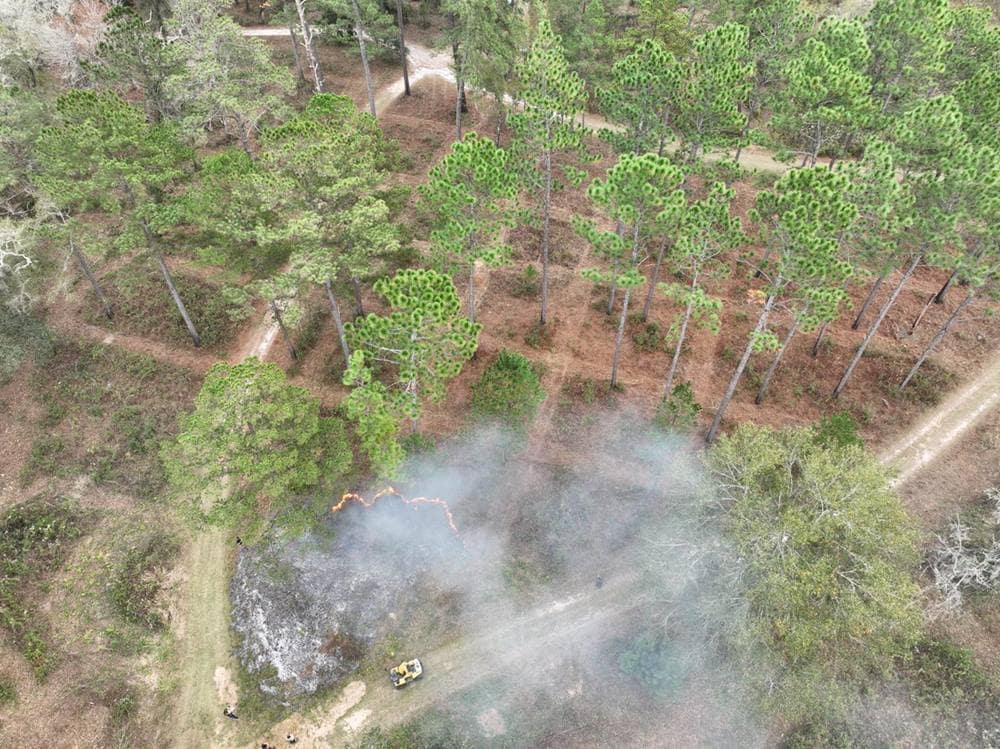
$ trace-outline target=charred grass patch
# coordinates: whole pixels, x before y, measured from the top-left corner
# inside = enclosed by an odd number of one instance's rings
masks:
[[[110,321],[102,315],[92,293],[88,297],[88,322],[119,332],[146,337],[179,345],[190,345],[191,341],[181,316],[173,302],[163,279],[150,260],[136,260],[102,278],[102,287],[114,311],[114,319]],[[229,317],[229,306],[221,295],[220,288],[204,280],[187,276],[176,270],[172,270],[175,285],[193,322],[201,337],[203,348],[222,348],[236,337],[239,324]]]

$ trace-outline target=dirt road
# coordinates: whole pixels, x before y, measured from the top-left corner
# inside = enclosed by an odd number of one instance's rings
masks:
[[[991,410],[1000,406],[1000,355],[996,357],[978,377],[951,395],[896,442],[883,451],[880,459],[898,471],[894,484],[898,486],[908,481],[934,462],[944,451],[972,428]]]
[[[427,77],[437,77],[455,83],[455,76],[451,67],[452,59],[449,51],[436,51],[414,42],[407,42],[407,58],[409,62],[409,74],[411,86]],[[743,168],[760,171],[781,174],[792,168],[792,164],[776,161],[771,151],[755,146],[743,148],[740,163]],[[380,114],[404,93],[404,82],[401,76],[397,81],[382,88],[376,95],[376,111]],[[290,36],[288,28],[270,27],[244,27],[243,32],[244,36],[267,38],[286,38]],[[595,129],[615,129],[619,127],[608,122],[598,114],[588,112],[584,116],[585,125]],[[728,151],[704,153],[703,158],[708,161],[718,161],[733,155]],[[677,144],[670,144],[667,149],[675,148]],[[509,99],[508,104],[514,103]]]
[[[199,533],[188,547],[183,568],[188,571],[180,604],[181,618],[175,624],[174,636],[177,644],[178,678],[179,687],[175,705],[176,746],[193,749],[220,745],[219,737],[223,724],[222,707],[227,700],[235,702],[236,694],[230,678],[234,666],[230,650],[227,559],[227,535],[225,531],[214,529]]]
[[[303,749],[344,746],[365,729],[375,725],[388,726],[402,722],[454,694],[473,686],[491,673],[517,673],[520,687],[530,688],[530,678],[554,673],[563,666],[566,658],[577,655],[572,648],[583,646],[606,631],[609,623],[627,614],[637,602],[636,580],[633,575],[607,581],[600,590],[593,586],[559,597],[513,618],[498,611],[498,616],[486,619],[503,623],[474,633],[420,656],[428,666],[418,688],[397,690],[389,684],[388,678],[377,678],[371,682],[355,681],[348,684],[334,704],[335,709],[318,712],[309,716],[293,715],[259,738],[262,742],[276,741],[290,732],[297,736]],[[491,664],[489,674],[480,667],[484,661]]]

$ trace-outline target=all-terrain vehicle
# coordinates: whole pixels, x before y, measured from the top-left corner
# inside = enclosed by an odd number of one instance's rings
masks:
[[[419,659],[413,659],[401,663],[397,666],[389,670],[389,675],[394,687],[399,688],[419,678],[422,674],[422,665]]]

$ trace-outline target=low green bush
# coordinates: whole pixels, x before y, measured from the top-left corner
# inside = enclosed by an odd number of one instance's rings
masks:
[[[814,428],[815,435],[814,440],[821,446],[826,447],[865,446],[857,432],[857,424],[851,415],[845,411],[840,411],[820,419]]]
[[[138,625],[152,631],[160,631],[165,625],[165,621],[155,605],[162,586],[157,572],[170,565],[178,551],[178,544],[173,537],[163,532],[156,532],[128,550],[117,571],[109,589],[110,600],[117,615],[126,622]]]
[[[698,416],[702,409],[700,405],[695,401],[691,384],[686,382],[677,384],[672,390],[670,395],[659,403],[654,418],[654,423],[663,430],[685,432],[690,431],[696,425]]]
[[[0,675],[0,707],[6,706],[15,702],[17,698],[17,694],[16,687],[13,681],[10,677],[4,675]]]
[[[540,274],[534,266],[528,265],[519,276],[516,277],[511,292],[514,297],[532,299],[538,296],[540,288]]]
[[[11,508],[0,519],[0,628],[7,632],[32,667],[37,678],[43,679],[55,664],[55,657],[41,632],[40,618],[34,610],[26,590],[30,584],[37,584],[46,571],[58,565],[71,542],[78,537],[80,530],[77,516],[66,503],[34,499]]]
[[[683,661],[681,649],[671,640],[659,633],[643,633],[631,642],[619,656],[619,667],[625,674],[636,679],[648,690],[659,697],[666,697],[678,691],[683,685],[687,676],[687,668]]]
[[[538,368],[532,362],[519,353],[502,349],[483,373],[479,381],[472,386],[472,412],[478,419],[497,421],[516,428],[524,428],[534,417],[545,393],[540,383]]]
[[[665,337],[658,323],[652,321],[643,324],[632,336],[633,343],[638,351],[645,353],[652,353],[664,350]]]

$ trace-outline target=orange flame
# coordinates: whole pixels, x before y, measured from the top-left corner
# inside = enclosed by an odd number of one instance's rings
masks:
[[[331,508],[331,513],[336,513],[343,509],[349,502],[354,501],[367,508],[374,506],[379,499],[385,496],[394,496],[400,499],[403,504],[411,506],[416,512],[420,505],[434,505],[442,508],[450,529],[457,537],[458,533],[452,513],[446,501],[438,498],[419,497],[408,499],[394,488],[389,486],[375,494],[370,501],[355,493],[345,493],[336,505]]]

